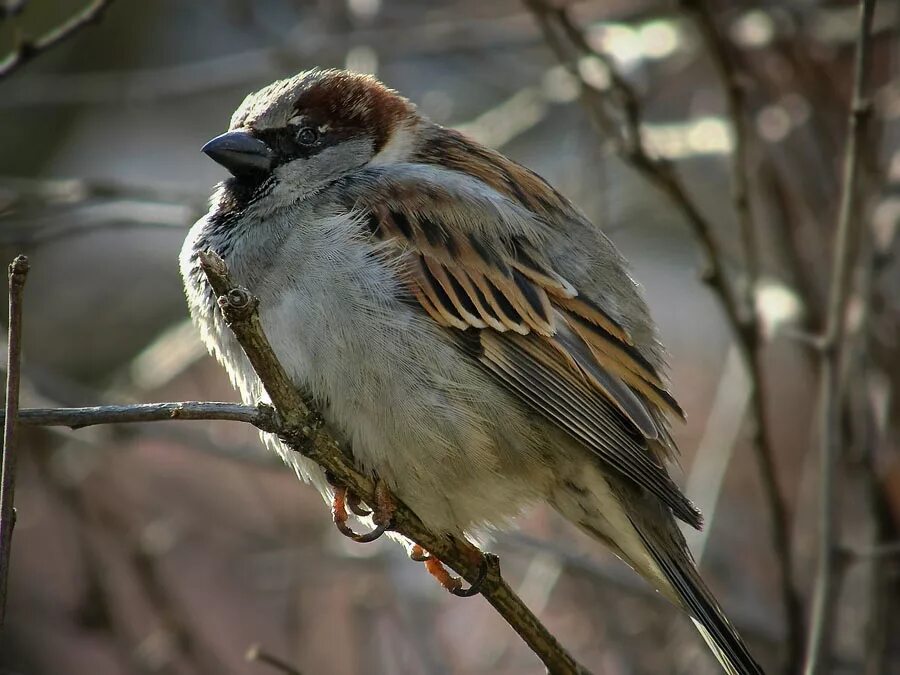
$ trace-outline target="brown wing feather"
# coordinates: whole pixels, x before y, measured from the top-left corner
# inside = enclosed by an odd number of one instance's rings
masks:
[[[651,492],[670,508],[677,517],[698,529],[702,524],[702,516],[680,490],[654,455],[647,452],[643,438],[627,433],[627,427],[605,396],[601,395],[584,380],[576,376],[559,353],[547,348],[548,343],[535,336],[502,336],[483,330],[479,336],[481,349],[477,356],[484,366],[543,415],[554,422],[595,453],[614,470]]]
[[[430,316],[443,325],[463,330],[467,328],[491,329],[504,333],[508,330],[523,336],[533,332],[548,339],[563,356],[568,355],[572,369],[580,373],[601,390],[648,439],[658,438],[657,422],[649,412],[644,401],[680,416],[683,412],[666,390],[660,376],[635,348],[629,334],[593,301],[570,293],[578,293],[571,284],[544,264],[536,262],[537,254],[524,251],[524,245],[514,246],[504,257],[474,236],[463,237],[431,221],[379,205],[373,210],[379,224],[375,229],[383,237],[393,238],[413,256],[409,266],[412,290]],[[442,245],[436,244],[433,232],[440,227]],[[564,345],[559,323],[567,326]]]
[[[661,462],[675,453],[665,422],[665,413],[683,415],[658,373],[636,347],[628,331],[595,302],[583,295],[524,240],[465,230],[434,219],[442,210],[428,203],[428,191],[419,191],[415,200],[399,200],[391,190],[380,195],[375,192],[356,197],[352,207],[366,211],[365,230],[402,250],[409,289],[429,316],[442,326],[460,331],[459,339],[480,341],[473,355],[505,386],[599,456],[609,466],[651,492],[670,507],[678,517],[697,527],[700,515],[670,479]],[[500,179],[492,175],[490,184]]]

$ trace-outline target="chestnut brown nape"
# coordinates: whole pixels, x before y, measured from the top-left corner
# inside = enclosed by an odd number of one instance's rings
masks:
[[[328,124],[348,130],[356,130],[371,135],[376,154],[388,142],[392,131],[399,122],[416,114],[415,105],[397,92],[387,87],[372,76],[336,70],[314,72],[308,85],[304,87],[294,103],[294,110],[318,124]]]

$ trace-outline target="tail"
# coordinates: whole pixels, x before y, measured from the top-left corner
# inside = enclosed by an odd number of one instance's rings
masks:
[[[764,671],[754,659],[738,634],[697,572],[683,537],[677,527],[670,511],[652,496],[641,492],[626,482],[601,473],[596,466],[587,463],[580,471],[563,477],[550,501],[561,514],[608,547],[659,590],[663,595],[690,615],[704,640],[728,675],[763,675]]]
[[[728,675],[764,675],[762,668],[754,659],[735,629],[726,617],[712,594],[703,582],[685,550],[671,550],[671,546],[661,545],[645,534],[636,526],[637,531],[651,557],[667,582],[679,604],[688,612],[701,635]]]

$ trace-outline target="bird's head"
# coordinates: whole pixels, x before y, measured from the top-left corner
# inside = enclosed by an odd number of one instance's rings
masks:
[[[368,164],[401,160],[412,152],[419,118],[412,103],[372,77],[338,70],[315,69],[274,83],[248,96],[232,116],[229,131],[209,141],[202,151],[233,175],[227,185],[251,200],[261,191],[278,198],[274,201],[296,200]]]

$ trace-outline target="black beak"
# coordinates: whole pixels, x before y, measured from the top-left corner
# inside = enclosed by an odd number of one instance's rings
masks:
[[[249,173],[267,172],[271,170],[273,154],[270,148],[262,141],[243,131],[231,131],[214,138],[203,146],[202,152],[206,154],[213,160],[224,167],[235,176],[245,175]]]

